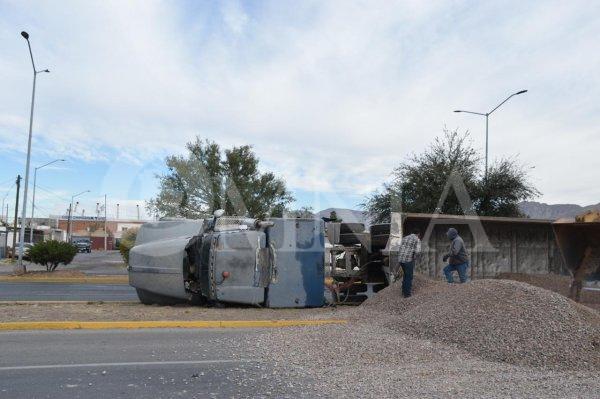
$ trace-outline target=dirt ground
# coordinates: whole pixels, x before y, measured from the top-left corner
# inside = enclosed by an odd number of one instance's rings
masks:
[[[91,253],[78,253],[70,264],[66,265],[59,265],[57,269],[54,273],[73,271],[78,271],[87,275],[127,275],[127,271],[120,254],[119,251],[94,251]],[[11,274],[14,264],[8,259],[4,259],[0,261],[0,274]],[[45,271],[45,266],[35,264],[26,261],[25,264],[28,272]]]
[[[38,271],[29,271],[26,273],[18,276],[19,278],[24,280],[29,279],[40,279],[45,278],[49,279],[64,278],[85,277],[86,275],[82,271],[74,270],[57,270],[53,272],[48,272],[44,270]],[[13,276],[12,272],[9,276]]]
[[[210,308],[184,305],[180,306],[150,306],[132,303],[94,303],[88,304],[60,303],[38,303],[34,304],[0,304],[0,322],[33,321],[96,321],[169,320],[213,320],[298,319],[333,318],[338,317],[339,311],[335,308],[295,309],[239,308]]]

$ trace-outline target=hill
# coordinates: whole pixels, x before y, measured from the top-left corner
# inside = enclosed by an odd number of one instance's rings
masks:
[[[533,201],[529,202],[521,202],[519,205],[520,210],[526,215],[531,218],[540,219],[556,219],[566,217],[574,217],[589,210],[597,209],[600,210],[600,203],[594,205],[584,206],[573,204],[547,204]]]

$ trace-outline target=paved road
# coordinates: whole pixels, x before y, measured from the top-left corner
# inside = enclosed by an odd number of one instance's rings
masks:
[[[0,398],[120,398],[179,398],[304,397],[316,397],[307,381],[282,381],[276,372],[276,365],[263,362],[251,352],[253,339],[265,330],[146,330],[62,331],[35,331],[0,333]]]
[[[38,283],[5,282],[0,282],[0,301],[137,301],[138,299],[134,288],[127,285],[89,284]]]

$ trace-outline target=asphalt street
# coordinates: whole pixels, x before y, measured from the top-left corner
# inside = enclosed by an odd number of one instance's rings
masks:
[[[265,334],[265,330],[242,329],[186,330],[151,330],[51,331],[25,331],[0,333],[0,398],[205,398],[316,397],[308,381],[287,381],[278,376],[275,368],[287,366],[267,363],[252,354],[252,342],[260,334]]]
[[[0,301],[137,301],[138,299],[134,288],[128,285],[123,284],[119,285],[115,284],[81,284],[29,282],[0,282]]]

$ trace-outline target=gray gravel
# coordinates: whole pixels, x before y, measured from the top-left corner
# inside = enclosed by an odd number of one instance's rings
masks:
[[[454,345],[485,359],[505,362],[513,364],[574,369],[591,369],[600,370],[600,315],[594,310],[578,304],[556,293],[524,283],[506,280],[478,280],[468,284],[449,284],[419,279],[416,295],[408,299],[400,299],[400,291],[398,286],[391,287],[372,300],[365,303],[358,314],[366,316],[374,312],[383,313],[380,318],[387,328],[421,338],[430,339]]]
[[[270,331],[260,337],[254,344],[263,357],[285,366],[282,370],[290,380],[308,379],[314,382],[314,388],[324,397],[357,397],[378,398],[423,397],[502,398],[506,397],[583,398],[597,397],[600,387],[597,368],[590,362],[574,367],[569,357],[563,358],[564,350],[553,349],[546,352],[561,354],[550,358],[551,367],[531,366],[540,358],[524,352],[536,339],[559,347],[563,344],[580,351],[577,345],[555,341],[573,330],[555,323],[562,318],[575,318],[585,324],[586,317],[598,317],[598,313],[590,313],[569,302],[520,283],[505,283],[495,286],[485,282],[464,286],[450,286],[417,280],[415,294],[409,301],[399,298],[399,287],[392,287],[364,306],[339,312],[352,320],[346,325],[335,325],[317,328],[296,328]],[[469,345],[473,339],[480,340],[483,332],[501,335],[507,332],[506,319],[519,318],[525,320],[514,328],[525,329],[519,333],[519,339],[508,338],[503,344],[505,349],[492,351],[491,356]],[[477,295],[489,296],[499,289],[514,293],[502,302],[522,304],[527,310],[506,314],[504,318],[484,316],[485,310],[503,312],[504,306],[496,307],[497,298],[483,299]],[[460,295],[464,293],[474,296],[473,301],[480,304],[479,317],[465,317],[462,311],[449,310],[453,300],[464,299],[463,307],[471,309],[471,303]],[[557,313],[556,318],[535,327],[528,325],[536,320],[531,313],[540,312],[547,317],[547,313]],[[461,342],[450,329],[456,329],[476,335]],[[527,307],[533,300],[550,300],[550,305],[539,305],[532,310]],[[522,336],[546,330],[543,336],[521,341]],[[503,321],[496,332],[489,331],[489,323]],[[589,326],[580,331],[580,325],[574,330],[585,336],[590,333]],[[397,328],[400,321],[407,324],[407,328]],[[420,316],[416,309],[432,313]],[[506,358],[499,358],[500,353],[513,354]],[[560,366],[556,361],[565,361],[566,368]],[[512,305],[507,308],[513,311],[520,308]],[[420,334],[419,328],[425,328],[428,332]],[[449,333],[450,337],[446,339],[439,335]]]

